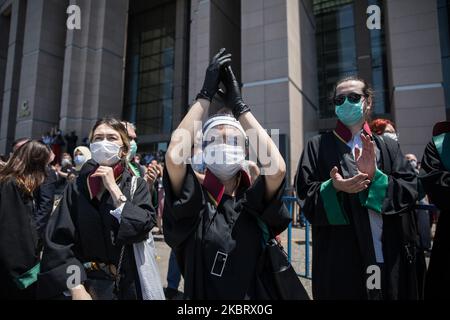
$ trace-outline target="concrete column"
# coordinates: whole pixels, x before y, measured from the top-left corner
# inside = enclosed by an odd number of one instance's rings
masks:
[[[7,59],[9,43],[9,37],[11,20],[10,13],[10,9],[6,12],[0,11],[0,124],[1,122],[3,102],[3,94],[5,82],[6,71]]]
[[[391,76],[392,110],[400,137],[399,139],[404,153],[414,153],[420,158],[427,142],[431,139],[433,125],[436,122],[445,120],[445,101],[444,97],[439,35],[436,1],[406,0],[386,0],[388,28],[387,36],[388,38],[387,47]]]
[[[241,4],[242,0],[211,0],[211,5],[210,9],[211,15],[210,32],[210,59],[222,48],[226,48],[232,55],[232,67],[237,79],[241,81]]]
[[[224,47],[233,54],[233,67],[239,79],[240,77],[240,66],[241,62],[240,53],[240,0],[191,0],[191,12],[189,78],[189,95],[188,102],[191,104],[202,87],[205,75],[205,71],[212,57],[220,48]],[[211,107],[210,114],[216,112],[217,108]]]
[[[66,48],[64,54],[64,79],[62,88],[60,122],[61,130],[68,132],[76,129],[80,139],[86,137],[97,119],[108,116],[122,117],[123,99],[124,63],[128,10],[128,0],[71,0],[69,4],[77,4],[81,10],[81,30],[67,30]]]
[[[173,107],[172,128],[175,129],[181,121],[188,107],[188,83],[187,79],[189,70],[188,61],[187,61],[189,45],[188,44],[189,39],[187,39],[190,22],[190,8],[187,0],[176,0],[176,19],[175,42],[174,78],[173,81]]]
[[[53,126],[58,125],[59,121],[59,116],[63,75],[64,51],[64,44],[66,32],[66,12],[68,1],[52,0],[36,0],[27,2],[27,9],[25,26],[22,63],[20,77],[19,101],[17,114],[16,137],[25,136],[39,138]]]
[[[279,129],[283,140],[279,142],[285,148],[280,148],[287,164],[289,177],[292,183],[305,139],[317,131],[317,89],[315,85],[317,81],[316,66],[310,62],[315,56],[315,34],[310,2],[291,0],[244,0],[242,4],[242,66],[243,92],[245,101],[250,105],[255,116],[266,129]]]
[[[357,44],[356,49],[357,62],[358,74],[362,79],[367,79],[370,83],[372,78],[371,47],[370,30],[366,27],[367,17],[366,11],[368,6],[368,0],[360,0],[354,2],[354,9],[355,31],[355,39]]]
[[[289,146],[288,153],[290,158],[286,160],[288,163],[289,175],[292,184],[295,176],[299,160],[307,140],[317,133],[318,127],[318,99],[316,53],[315,30],[314,17],[312,7],[312,1],[305,1],[287,0],[287,7],[288,35],[288,47],[289,101],[289,121],[290,129],[287,144]]]
[[[10,15],[9,39],[8,44],[6,62],[6,67],[3,86],[0,90],[3,100],[0,134],[0,152],[7,153],[10,149],[11,144],[15,138],[16,117],[17,113],[19,88],[23,46],[24,31],[26,8],[26,0],[15,0],[11,2]]]
[[[189,70],[189,89],[188,102],[191,103],[195,98],[202,86],[206,69],[209,63],[210,57],[210,19],[211,15],[210,8],[212,3],[208,0],[191,0],[191,15],[190,38]]]

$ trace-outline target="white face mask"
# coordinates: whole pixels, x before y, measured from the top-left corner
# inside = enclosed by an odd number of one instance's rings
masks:
[[[68,159],[64,159],[61,161],[61,165],[64,167],[68,166],[72,164],[70,160]]]
[[[392,139],[396,141],[398,141],[398,137],[396,133],[387,132],[382,135]]]
[[[207,168],[218,178],[222,181],[228,180],[234,177],[242,168],[243,164],[245,160],[245,154],[243,148],[239,146],[233,146],[225,144],[216,144],[207,146],[204,151],[204,162]]]
[[[112,142],[105,140],[97,142],[90,144],[90,149],[92,153],[92,159],[102,166],[112,166],[119,162],[121,158],[119,157],[119,153],[122,147]]]

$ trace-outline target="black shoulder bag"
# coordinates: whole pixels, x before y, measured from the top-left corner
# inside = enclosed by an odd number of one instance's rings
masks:
[[[271,234],[266,224],[260,219],[258,219],[258,224],[264,234],[269,235],[269,240],[264,244],[258,267],[258,289],[261,299],[276,300],[310,300],[308,295],[291,264],[288,260],[287,254],[282,247]]]

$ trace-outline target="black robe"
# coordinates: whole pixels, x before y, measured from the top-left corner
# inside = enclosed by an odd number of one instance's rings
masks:
[[[450,285],[450,183],[450,169],[445,167],[433,140],[426,147],[421,164],[420,179],[427,195],[430,197],[430,202],[436,205],[440,209],[440,214],[433,243],[432,252],[426,278],[425,293],[425,299],[450,299],[450,294],[448,289]],[[447,149],[448,154],[450,150]]]
[[[35,299],[36,282],[30,283],[36,278],[39,267],[39,258],[38,235],[33,217],[34,206],[32,198],[19,189],[15,180],[9,180],[0,184],[0,299]]]
[[[48,166],[46,168],[46,177],[44,181],[35,192],[34,196],[36,200],[36,209],[34,213],[34,218],[40,240],[40,242],[42,241],[47,224],[53,209],[55,194],[57,180],[57,176],[55,171]]]
[[[250,188],[248,175],[245,183],[241,183],[236,198],[223,194],[223,187],[214,175],[207,171],[203,185],[200,184],[191,166],[187,164],[187,170],[179,198],[174,196],[166,167],[163,177],[165,192],[165,201],[163,219],[165,240],[175,253],[180,270],[185,280],[184,291],[185,299],[204,300],[229,299],[233,300],[252,299],[259,299],[264,296],[257,284],[257,263],[263,247],[263,234],[257,222],[257,217],[265,222],[275,235],[285,230],[291,220],[282,199],[284,188],[284,182],[270,203],[264,202],[265,186],[265,178],[261,175]]]
[[[137,187],[132,201],[130,201],[131,180],[132,176],[127,170],[123,171],[122,175],[119,181],[119,187],[128,199],[123,209],[120,224],[109,212],[115,209],[112,197],[106,190],[99,201],[95,198],[91,200],[87,182],[87,176],[98,167],[94,161],[90,160],[83,167],[76,181],[68,184],[63,197],[54,213],[50,219],[45,235],[44,250],[38,284],[38,297],[43,298],[57,298],[68,289],[66,283],[70,275],[68,267],[73,266],[78,266],[81,273],[81,283],[91,276],[84,271],[83,264],[87,262],[99,262],[117,266],[122,245],[126,245],[121,271],[119,299],[142,299],[134,257],[132,243],[144,241],[155,224],[155,212],[152,206],[147,184],[143,179],[138,178]]]
[[[312,225],[313,248],[312,283],[314,299],[419,299],[421,289],[417,279],[416,268],[416,245],[418,240],[414,220],[413,209],[417,196],[417,180],[413,168],[406,162],[397,142],[388,138],[382,139],[374,135],[377,146],[377,173],[368,191],[377,187],[374,180],[384,179],[384,190],[385,198],[379,198],[375,203],[382,217],[383,225],[381,240],[384,260],[382,290],[368,290],[366,283],[373,272],[368,272],[368,266],[377,265],[368,212],[369,205],[363,205],[365,191],[358,194],[348,194],[334,191],[330,178],[330,172],[335,165],[343,177],[348,178],[356,174],[356,165],[350,149],[346,143],[351,137],[348,131],[346,140],[336,131],[313,137],[308,143],[302,154],[297,172],[296,185],[298,196],[302,201],[303,212]],[[332,197],[322,197],[321,190],[325,184],[334,196],[334,203]],[[424,266],[423,255],[419,265]],[[333,215],[329,212],[338,213]]]

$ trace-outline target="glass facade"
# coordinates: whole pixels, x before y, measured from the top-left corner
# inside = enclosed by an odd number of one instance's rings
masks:
[[[371,55],[372,75],[371,84],[375,94],[373,109],[374,116],[391,112],[390,111],[389,100],[389,92],[388,85],[386,53],[385,34],[385,30],[383,21],[384,15],[381,14],[381,29],[376,29],[370,30]],[[380,7],[382,13],[383,13],[383,1],[379,0],[369,0],[367,5],[376,5]]]
[[[138,135],[170,134],[172,130],[174,63],[175,29],[175,1],[170,1],[130,15],[128,31],[128,44],[124,112],[124,117],[138,126]]]
[[[371,70],[369,75],[362,75],[358,69],[358,59],[357,52],[358,40],[355,28],[355,15],[368,15],[365,11],[366,6],[361,6],[358,10],[353,0],[314,0],[313,4],[316,26],[317,64],[319,87],[320,118],[335,118],[334,108],[329,99],[335,84],[342,77],[353,75],[358,75],[367,79],[375,91],[374,114],[384,114],[389,111],[388,92],[388,83],[386,65],[386,52],[383,22],[381,30],[371,30],[367,33],[370,39]],[[379,5],[382,13],[382,0],[368,0],[366,5]]]
[[[442,61],[443,79],[443,85],[445,96],[446,108],[450,110],[450,0],[438,0],[438,10],[439,24],[440,40]]]
[[[313,8],[316,21],[316,34],[319,92],[320,118],[330,118],[334,116],[334,106],[329,102],[329,97],[334,85],[339,78],[348,75],[353,75],[357,73],[357,65],[354,14],[354,6],[352,0],[340,1],[315,0]]]

